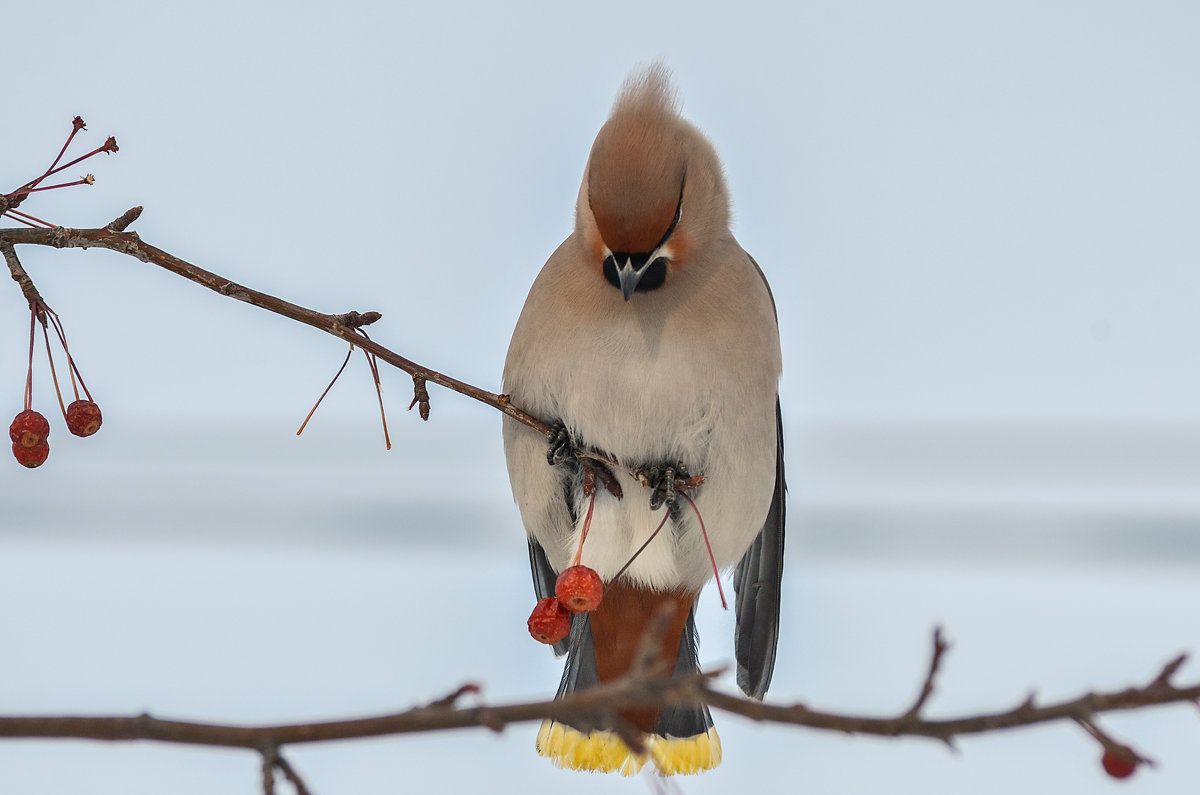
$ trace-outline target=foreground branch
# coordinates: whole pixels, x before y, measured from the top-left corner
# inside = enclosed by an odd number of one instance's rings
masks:
[[[1096,727],[1098,715],[1175,703],[1200,703],[1200,682],[1178,687],[1171,680],[1187,658],[1183,654],[1167,663],[1147,685],[1119,690],[1089,692],[1072,699],[1040,704],[1032,695],[1008,710],[959,717],[930,719],[922,714],[947,647],[939,630],[934,633],[932,661],[913,706],[893,716],[855,716],[815,710],[798,703],[790,705],[769,704],[712,689],[711,680],[722,672],[667,679],[644,672],[553,700],[489,706],[481,702],[463,707],[458,703],[466,696],[478,697],[479,687],[471,683],[432,703],[402,712],[370,717],[312,723],[244,726],[159,719],[146,714],[130,717],[0,717],[0,738],[69,738],[112,741],[144,740],[171,743],[248,749],[260,753],[264,761],[264,788],[272,793],[276,768],[302,793],[307,791],[297,772],[278,754],[282,746],[478,727],[499,731],[511,724],[552,719],[583,727],[606,722],[621,710],[638,707],[660,707],[701,702],[711,707],[757,721],[840,733],[891,737],[925,737],[952,745],[955,738],[1060,721],[1073,722],[1085,728],[1107,751],[1118,749],[1139,763],[1150,761],[1108,737]]]

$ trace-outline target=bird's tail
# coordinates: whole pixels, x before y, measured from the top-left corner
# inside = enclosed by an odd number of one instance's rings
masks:
[[[669,706],[651,712],[650,729],[643,737],[645,753],[633,753],[612,727],[594,723],[578,726],[551,720],[544,720],[537,736],[537,751],[560,767],[597,772],[618,772],[624,775],[635,775],[649,760],[660,775],[693,774],[715,768],[721,762],[721,744],[707,706],[703,704]],[[567,661],[557,697],[597,685],[599,677],[591,624],[588,615],[580,613],[573,617]],[[697,673],[700,669],[697,656],[697,634],[693,614],[689,613],[680,640],[674,675]]]

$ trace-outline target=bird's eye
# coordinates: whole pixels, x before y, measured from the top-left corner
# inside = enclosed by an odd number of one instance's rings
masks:
[[[658,288],[664,283],[669,259],[661,256],[650,260],[651,253],[633,253],[615,252],[606,256],[603,262],[603,274],[607,282],[618,289],[624,290],[626,284],[633,284],[632,291],[644,292]]]
[[[664,257],[657,257],[646,266],[644,273],[636,288],[639,291],[647,291],[655,289],[659,287],[664,283],[667,272],[668,259]]]
[[[607,282],[613,286],[619,289],[620,283],[615,258],[611,253],[604,259],[603,266],[603,273]]]

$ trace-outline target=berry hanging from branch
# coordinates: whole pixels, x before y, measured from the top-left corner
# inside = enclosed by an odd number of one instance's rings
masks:
[[[19,463],[29,468],[36,468],[47,460],[49,452],[48,436],[50,428],[45,416],[32,408],[33,388],[33,364],[37,324],[41,321],[47,359],[60,409],[67,427],[73,435],[84,437],[94,434],[102,425],[102,414],[85,384],[67,344],[65,333],[59,315],[38,298],[31,303],[27,370],[22,411],[16,416],[10,426],[13,454]],[[52,326],[65,355],[75,400],[68,406],[64,404],[53,356],[52,346],[48,330]],[[80,398],[80,388],[87,399]]]

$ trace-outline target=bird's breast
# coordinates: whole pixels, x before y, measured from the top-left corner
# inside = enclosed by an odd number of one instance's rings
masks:
[[[547,393],[555,396],[554,414],[571,430],[578,442],[607,452],[629,465],[682,461],[699,467],[711,436],[714,419],[726,399],[703,341],[685,344],[667,331],[652,337],[630,322],[593,330],[579,329],[566,344],[568,349],[547,374]]]

